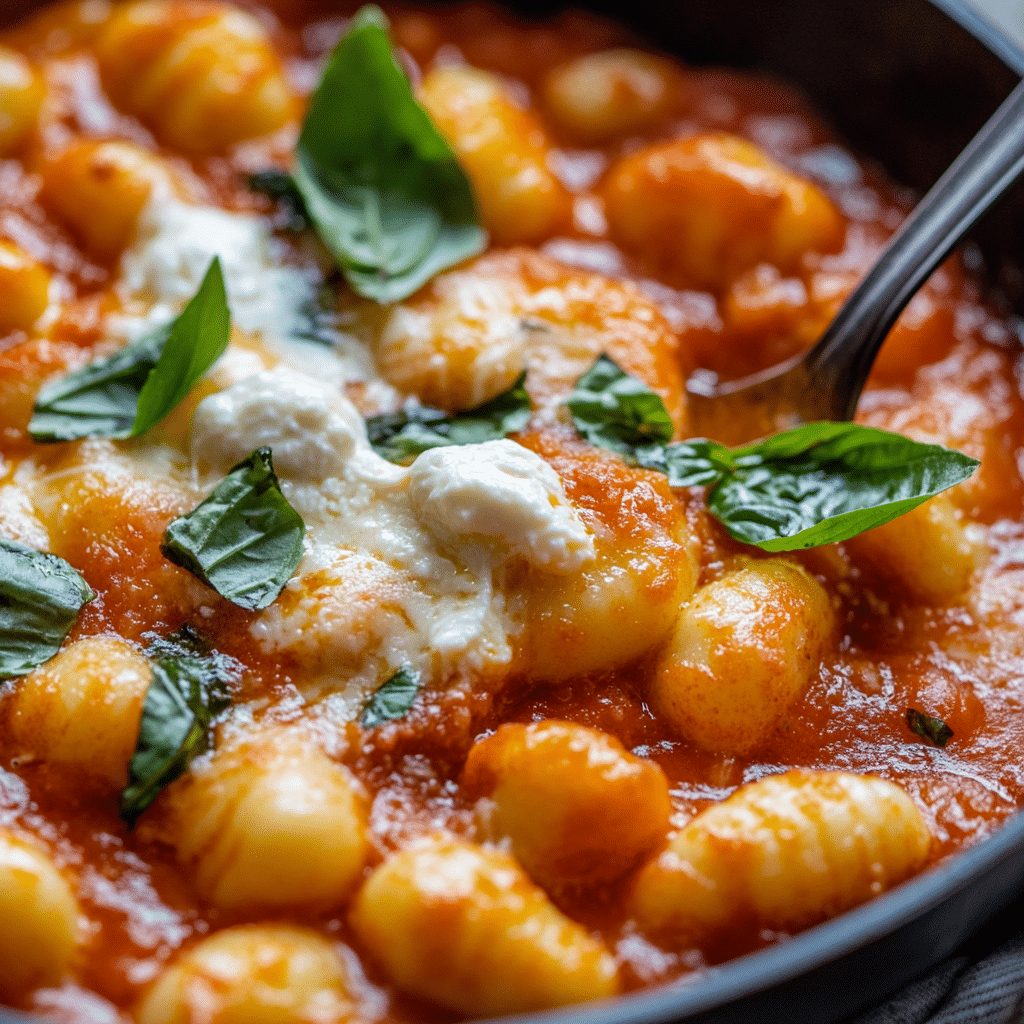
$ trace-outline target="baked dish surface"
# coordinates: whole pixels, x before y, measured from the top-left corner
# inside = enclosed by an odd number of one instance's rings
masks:
[[[302,2],[236,6],[220,0],[86,0],[49,6],[0,35],[0,973],[0,1004],[68,1022],[157,1024],[420,1024],[548,1009],[667,983],[697,984],[707,967],[774,943],[863,903],[994,832],[1024,801],[1024,411],[1018,326],[954,256],[913,299],[879,354],[853,426],[815,426],[741,451],[722,447],[758,435],[751,423],[698,442],[684,386],[694,373],[732,380],[776,364],[813,344],[914,201],[843,146],[791,88],[761,77],[685,66],[592,14],[531,24],[491,6],[324,8]]]

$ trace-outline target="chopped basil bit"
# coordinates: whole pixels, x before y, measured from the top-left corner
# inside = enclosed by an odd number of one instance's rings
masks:
[[[129,438],[144,433],[171,412],[223,352],[230,337],[230,317],[219,259],[214,258],[197,292],[174,321],[160,327],[111,356],[101,359],[42,388],[36,400],[28,431],[33,440],[43,443],[67,441],[88,437]]]
[[[566,403],[581,434],[594,445],[630,456],[637,447],[672,441],[673,424],[661,398],[641,381],[625,373],[606,355],[602,354],[590,369],[577,382]]]
[[[12,541],[0,539],[0,677],[21,676],[47,661],[56,654],[84,605],[96,596],[73,567],[58,557],[40,552]]]
[[[421,683],[419,674],[410,669],[402,668],[387,680],[373,695],[364,708],[361,723],[364,728],[371,729],[384,723],[402,718],[410,709],[420,688]]]
[[[136,749],[129,766],[129,784],[121,794],[120,815],[130,830],[163,789],[186,771],[192,759],[209,749],[211,724],[216,716],[228,706],[224,685],[212,660],[183,656],[162,658],[152,663],[153,677],[145,698]]]
[[[145,655],[152,660],[183,657],[204,659],[208,661],[217,677],[225,684],[240,678],[243,668],[242,664],[232,657],[212,648],[208,640],[191,624],[186,623],[176,631],[167,635],[162,635],[152,632],[142,633],[142,640],[147,641]]]
[[[704,438],[666,444],[643,439],[664,436],[667,413],[660,398],[638,381],[633,388],[622,382],[623,372],[602,356],[567,401],[578,431],[595,444],[616,451],[638,465],[667,474],[671,487],[707,486],[707,507],[734,539],[773,552],[801,549],[846,540],[906,513],[933,496],[968,479],[980,463],[964,454],[935,445],[921,444],[900,435],[856,424],[827,422],[807,424],[735,450]]]
[[[509,389],[484,404],[466,412],[452,414],[433,408],[423,407],[397,413],[371,417],[366,420],[369,441],[377,453],[391,462],[402,463],[411,461],[422,452],[437,447],[476,444],[499,439],[525,428],[531,414],[531,402],[525,387],[525,371]]]
[[[909,708],[906,714],[906,720],[910,730],[938,748],[943,748],[954,735],[953,730],[941,719],[929,716],[914,708]]]
[[[310,219],[303,200],[292,175],[285,171],[273,167],[249,175],[246,180],[249,189],[266,196],[277,204],[278,212],[274,225],[278,230],[298,232],[310,227]]]
[[[304,523],[285,498],[273,468],[270,448],[260,448],[230,470],[226,477],[195,510],[171,522],[164,535],[160,550],[169,560],[193,573],[227,600],[249,610],[263,609],[274,601],[299,564],[303,553]]]
[[[437,273],[481,251],[486,243],[470,184],[450,148],[413,95],[409,81],[393,55],[386,17],[373,5],[360,9],[329,59],[306,116],[295,155],[294,178],[310,218],[354,291],[382,303],[398,301],[411,294]]]

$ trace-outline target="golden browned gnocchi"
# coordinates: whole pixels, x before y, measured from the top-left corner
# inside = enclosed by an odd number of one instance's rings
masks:
[[[613,736],[566,722],[548,721],[529,725],[507,724],[471,748],[464,771],[464,784],[470,792],[494,801],[490,824],[498,836],[509,836],[516,858],[536,881],[552,883],[593,883],[621,877],[663,839],[668,830],[671,807],[665,775],[656,765],[629,754]]]
[[[843,220],[830,200],[815,186],[775,163],[749,141],[724,134],[707,134],[653,146],[617,162],[609,173],[604,192],[612,234],[625,249],[638,255],[658,276],[678,286],[724,290],[742,273],[765,261],[785,271],[796,269],[807,252],[833,252],[842,242]]]
[[[281,728],[226,746],[168,793],[170,823],[166,830],[182,864],[194,873],[196,886],[210,904],[233,912],[258,907],[270,911],[298,908],[329,908],[341,904],[357,885],[368,854],[365,797],[352,774],[321,751],[313,739],[296,730]]]
[[[14,152],[26,139],[34,129],[45,90],[41,77],[24,55],[13,49],[0,45],[0,156],[6,156]]]
[[[234,5],[208,0],[139,0],[118,5],[96,39],[96,53],[103,81],[115,103],[143,119],[165,143],[184,152],[200,154],[218,152],[237,142],[271,133],[285,125],[294,115],[294,100],[276,54],[260,21]]]
[[[802,566],[776,558],[742,566],[700,589],[679,616],[670,641],[655,670],[650,697],[656,712],[673,730],[704,749],[730,755],[747,754],[761,744],[810,683],[834,634],[835,618],[829,595]]]
[[[496,243],[505,245],[538,241],[554,233],[569,220],[569,195],[546,164],[550,146],[540,123],[508,94],[497,77],[471,68],[444,67],[433,70],[423,81],[420,95],[424,106],[453,147],[473,183],[484,222]]]
[[[772,945],[860,904],[984,837],[1024,803],[1021,558],[1024,420],[1017,327],[982,301],[980,285],[949,260],[905,312],[876,364],[859,410],[864,424],[977,456],[978,472],[911,512],[864,534],[804,549],[785,529],[910,474],[834,480],[817,447],[762,459],[783,437],[736,458],[702,439],[693,375],[738,379],[811,346],[906,211],[905,194],[841,147],[794,92],[758,76],[687,65],[582,12],[538,24],[487,5],[357,7],[267,0],[40,0],[40,11],[0,34],[0,1004],[83,1024],[420,1024],[546,1011],[668,983],[696,987],[706,966]],[[729,426],[753,437],[754,411]]]
[[[7,332],[14,330],[29,331],[47,309],[51,276],[47,269],[16,244],[0,239],[0,331]]]
[[[84,638],[63,648],[53,660],[29,674],[19,685],[12,699],[0,706],[0,714],[4,715],[8,742],[17,748],[14,756],[21,760],[36,760],[70,769],[83,779],[91,778],[111,792],[122,790],[127,782],[127,767],[136,744],[143,703],[152,675],[149,660],[119,638],[98,636]]]
[[[80,928],[78,903],[69,881],[46,853],[3,829],[0,833],[0,910],[4,923],[0,939],[0,996],[7,1004],[24,1005],[35,989],[59,985],[74,969],[78,945],[83,937]]]
[[[272,926],[238,926],[222,930],[201,942],[165,970],[148,991],[136,1012],[139,1024],[189,1024],[200,1019],[215,1024],[240,1024],[268,1020],[289,1024],[313,1020],[326,1024],[339,1024],[357,1017],[342,959],[334,946],[313,931],[282,925]]]
[[[43,199],[59,220],[66,224],[90,255],[102,261],[111,260],[119,256],[135,236],[140,214],[155,189],[168,196],[172,194],[170,172],[158,157],[136,145],[120,141],[79,143],[49,160],[42,167]]]
[[[619,49],[584,55],[552,71],[544,82],[544,97],[549,110],[559,127],[577,142],[602,142],[623,135],[640,132],[672,113],[685,87],[683,77],[675,64],[659,56],[632,49]]]
[[[914,872],[928,857],[932,838],[919,810],[900,787],[875,777],[841,772],[795,771],[749,784],[727,800],[701,813],[671,839],[667,849],[644,867],[636,881],[632,905],[643,927],[683,943],[699,942],[724,930],[763,927],[792,931],[847,910],[888,889]]]
[[[562,914],[505,853],[451,840],[438,840],[400,852],[373,873],[355,899],[350,918],[355,934],[401,988],[468,1015],[483,1016],[525,1012],[616,994],[620,988],[614,960],[602,942]]]

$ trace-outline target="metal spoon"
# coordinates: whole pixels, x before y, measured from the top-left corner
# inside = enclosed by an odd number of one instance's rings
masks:
[[[692,435],[708,436],[727,444],[737,444],[806,422],[852,419],[858,400],[878,350],[904,307],[956,244],[1024,170],[1024,81],[1021,82],[900,226],[871,270],[854,290],[819,341],[810,350],[782,364],[740,380],[709,386],[699,373],[687,385]]]

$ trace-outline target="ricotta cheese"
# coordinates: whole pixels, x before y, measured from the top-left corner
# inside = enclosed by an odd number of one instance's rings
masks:
[[[577,571],[594,557],[594,542],[575,509],[569,503],[558,475],[541,457],[510,440],[497,440],[475,445],[431,449],[421,454],[411,466],[409,490],[413,509],[430,532],[446,546],[483,541],[499,549],[522,557],[535,566],[562,574]]]

